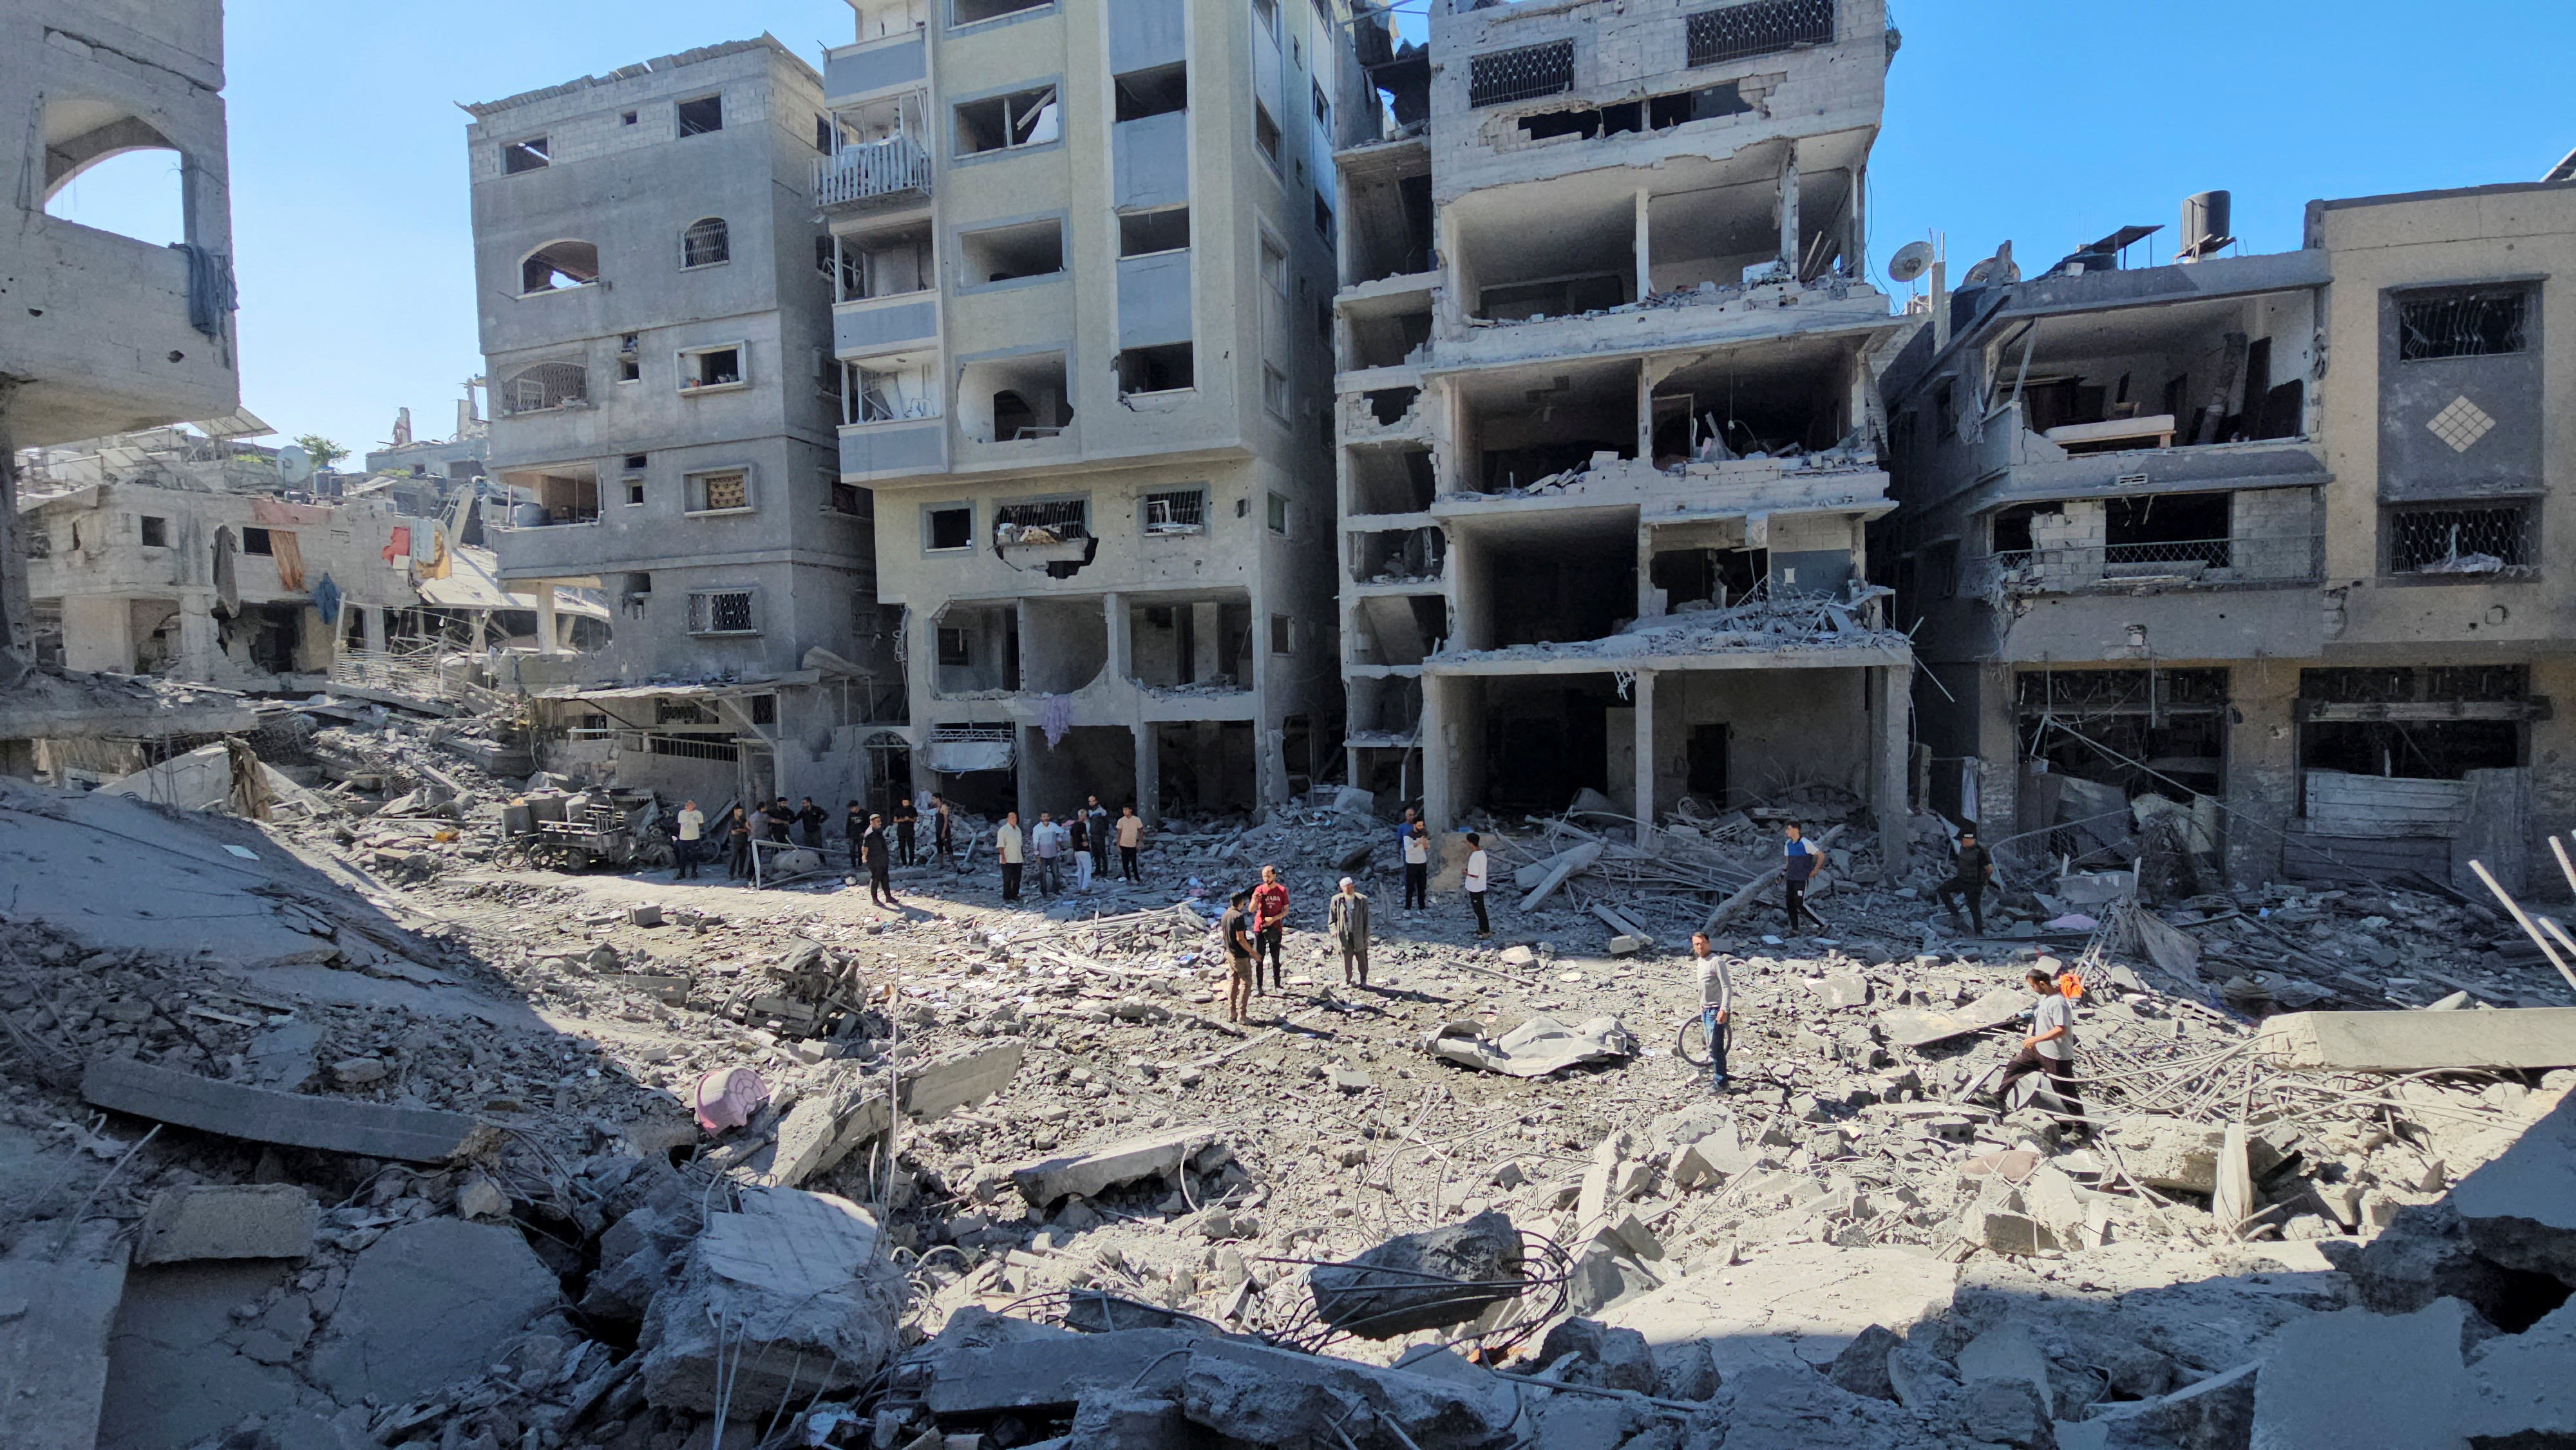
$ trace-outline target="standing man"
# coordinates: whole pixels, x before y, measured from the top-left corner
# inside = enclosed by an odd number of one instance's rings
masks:
[[[694,800],[686,800],[677,817],[676,853],[678,868],[673,879],[696,879],[701,842],[704,832],[705,819]]]
[[[1069,854],[1074,870],[1074,891],[1086,895],[1091,889],[1095,861],[1091,849],[1091,819],[1087,810],[1069,814],[1066,824]]]
[[[1405,909],[1427,909],[1427,886],[1430,856],[1426,824],[1416,820],[1411,824],[1401,846]]]
[[[725,830],[728,853],[728,879],[741,879],[749,875],[753,835],[753,827],[744,807],[738,805],[733,807],[727,820]]]
[[[1703,1024],[1711,1055],[1713,1091],[1724,1092],[1731,1080],[1726,1066],[1731,1018],[1731,980],[1725,960],[1714,953],[1707,932],[1694,932],[1692,939],[1692,953],[1697,971],[1703,1010]]]
[[[1082,814],[1085,835],[1096,874],[1104,877],[1109,874],[1112,844],[1112,819],[1108,810],[1096,794],[1090,794]]]
[[[1007,813],[1003,824],[995,831],[995,845],[1002,878],[1002,900],[1015,903],[1020,897],[1021,878],[1025,860],[1025,845],[1016,810]]]
[[[787,798],[781,794],[764,812],[768,825],[767,839],[782,845],[791,844],[793,827],[797,818],[797,813],[790,808]]]
[[[2009,1104],[2011,1089],[2019,1079],[2036,1071],[2045,1071],[2057,1096],[2066,1104],[2080,1134],[2091,1134],[2074,1085],[2073,1004],[2046,970],[2035,967],[2026,973],[2027,983],[2039,999],[2033,1016],[2032,1031],[2007,1065],[1995,1090],[1999,1100]]]
[[[844,832],[850,867],[855,873],[863,864],[863,839],[870,816],[862,810],[860,802],[851,799],[845,806]]]
[[[953,809],[942,795],[932,795],[932,808],[935,854],[955,871],[958,869],[955,850]]]
[[[796,812],[796,819],[802,829],[802,845],[818,852],[823,849],[823,828],[827,819],[827,812],[815,802],[811,796],[803,797],[801,808]]]
[[[1228,997],[1229,1021],[1239,1024],[1245,1021],[1249,1003],[1257,982],[1255,947],[1249,930],[1247,908],[1251,893],[1239,889],[1233,894],[1229,908],[1221,917],[1220,932],[1227,956],[1229,974]]]
[[[1052,896],[1061,889],[1060,862],[1066,839],[1064,829],[1053,821],[1051,813],[1043,812],[1032,834],[1032,845],[1038,861],[1038,886],[1043,896]]]
[[[1328,928],[1339,946],[1346,985],[1367,986],[1370,922],[1369,898],[1357,892],[1353,878],[1345,876],[1340,879],[1338,892],[1330,900],[1328,910]]]
[[[1490,863],[1488,853],[1482,848],[1479,834],[1470,832],[1464,837],[1471,848],[1462,883],[1478,924],[1475,934],[1478,938],[1490,938],[1491,932],[1486,899],[1488,887]]]
[[[894,808],[893,824],[895,829],[901,864],[909,867],[917,863],[916,834],[919,818],[919,812],[915,803],[909,796],[898,798]]]
[[[1802,915],[1819,930],[1826,926],[1805,904],[1806,891],[1822,859],[1822,853],[1813,843],[1805,841],[1800,824],[1789,822],[1784,829],[1783,885],[1788,934],[1795,935]]]
[[[1974,931],[1982,937],[1982,897],[1995,871],[1989,853],[1980,845],[1974,829],[1962,829],[1952,876],[1935,888],[1936,901],[1955,918],[1959,908],[1951,904],[1953,897],[1964,897],[1965,909]]]
[[[1116,823],[1116,841],[1120,852],[1123,880],[1141,883],[1139,864],[1139,852],[1144,828],[1132,805],[1122,806],[1120,819]]]
[[[1406,859],[1404,852],[1412,838],[1414,828],[1420,821],[1419,813],[1415,807],[1405,806],[1402,812],[1402,817],[1396,832],[1397,843],[1399,850],[1399,859]]]
[[[1251,893],[1255,948],[1255,991],[1259,991],[1261,958],[1266,957],[1270,965],[1271,984],[1284,992],[1283,944],[1285,919],[1289,908],[1289,894],[1274,865],[1264,865],[1260,883]]]
[[[890,887],[890,848],[881,816],[872,813],[867,817],[861,839],[861,853],[869,875],[872,905],[878,905],[897,910],[901,909]]]

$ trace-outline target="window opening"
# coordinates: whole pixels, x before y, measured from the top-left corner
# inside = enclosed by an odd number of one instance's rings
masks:
[[[1187,109],[1187,76],[1185,63],[1173,64],[1114,76],[1115,106],[1114,120],[1122,122],[1181,112]]]
[[[1040,544],[1074,542],[1090,538],[1087,499],[1033,501],[1001,505],[996,512],[995,541],[1000,544]]]
[[[1757,0],[1689,15],[1686,22],[1687,65],[1697,67],[1814,44],[1830,43],[1835,37],[1834,0]]]
[[[1120,395],[1189,389],[1194,387],[1194,347],[1190,342],[1124,350],[1116,357]]]
[[[576,363],[545,362],[531,365],[511,377],[502,389],[501,404],[506,413],[516,414],[554,409],[586,403],[586,370]]]
[[[1190,211],[1185,206],[1149,212],[1120,214],[1121,257],[1131,257],[1187,249],[1190,244]]]
[[[726,346],[691,351],[682,355],[682,374],[683,390],[737,384],[744,381],[739,346]]]
[[[1484,107],[1566,92],[1574,87],[1574,41],[1567,39],[1473,56],[1470,63],[1470,107]]]
[[[522,264],[522,294],[526,295],[586,285],[597,281],[600,274],[596,244],[578,241],[558,241],[542,247],[530,255]]]
[[[152,516],[139,516],[139,542],[142,547],[153,548],[167,547],[167,522],[165,518]]]
[[[1061,129],[1057,87],[1050,85],[1016,93],[958,104],[954,111],[957,155],[964,156],[1050,144],[1060,139]]]
[[[706,512],[741,510],[749,506],[747,470],[733,469],[690,475],[691,511]]]
[[[934,550],[971,548],[973,544],[973,512],[970,506],[948,507],[926,510],[927,547]]]
[[[1048,8],[1055,0],[954,0],[953,23],[961,26],[1020,13]]]
[[[691,224],[683,234],[682,264],[685,269],[719,264],[729,261],[729,229],[723,218],[702,218]]]
[[[688,629],[691,634],[756,634],[753,592],[748,590],[723,591],[699,591],[689,594]]]
[[[1255,138],[1257,148],[1274,168],[1278,166],[1281,137],[1281,130],[1263,105],[1256,100],[1254,104]]]
[[[1293,653],[1294,621],[1289,615],[1273,614],[1270,618],[1270,652],[1284,655]]]
[[[501,158],[505,174],[518,174],[545,168],[551,164],[547,137],[538,137],[507,143],[501,147]]]
[[[2528,288],[2469,292],[2400,300],[2398,307],[2400,361],[2513,354],[2525,351]]]
[[[721,95],[679,102],[676,108],[679,136],[684,137],[720,131],[723,127],[723,115]]]
[[[1065,266],[1062,220],[1055,217],[1041,221],[959,234],[959,250],[968,285],[982,285],[1061,273]]]
[[[2535,508],[2529,500],[2489,504],[2394,508],[2385,510],[2388,568],[2390,574],[2449,575],[2488,575],[2528,571],[2536,562]]]
[[[1285,495],[1275,492],[1267,494],[1267,526],[1270,532],[1284,537],[1289,534],[1291,500]]]
[[[244,527],[242,552],[247,555],[269,556],[273,551],[272,536],[268,529],[255,527]]]
[[[1144,533],[1155,536],[1197,534],[1207,533],[1207,493],[1204,487],[1144,494],[1140,512]]]

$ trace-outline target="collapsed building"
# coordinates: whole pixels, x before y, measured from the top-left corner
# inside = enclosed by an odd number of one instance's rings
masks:
[[[1871,0],[1769,0],[1715,7],[1659,0],[1642,6],[1434,4],[1427,48],[1395,44],[1383,15],[1362,17],[1357,48],[1374,104],[1348,108],[1336,158],[1343,201],[1336,406],[1349,781],[1421,801],[1436,828],[1478,809],[1557,811],[1587,788],[1644,824],[1686,794],[1723,808],[1809,784],[1834,785],[1903,820],[1910,654],[1867,582],[1864,524],[1892,508],[1878,463],[1874,358],[1906,329],[1865,275],[1865,176],[1896,36]]]
[[[489,425],[477,396],[486,387],[484,378],[469,379],[455,405],[455,432],[445,439],[416,436],[409,407],[399,408],[387,445],[364,454],[364,468],[369,475],[390,475],[431,482],[444,491],[484,477],[489,451]]]
[[[876,603],[898,626],[910,711],[900,768],[976,811],[1066,809],[1092,793],[1140,812],[1245,810],[1284,800],[1317,780],[1337,738],[1329,578],[1334,511],[1320,418],[1327,398],[1324,326],[1338,213],[1328,173],[1335,100],[1349,84],[1337,6],[1157,0],[855,0],[858,37],[826,55],[829,154],[813,163],[813,194],[832,231],[832,355],[839,370],[839,480],[876,519]]]
[[[835,406],[828,326],[829,241],[811,208],[809,163],[828,141],[819,75],[767,36],[684,52],[468,109],[478,307],[492,406],[485,471],[503,496],[482,513],[502,579],[514,590],[549,584],[601,590],[613,603],[612,639],[601,650],[523,664],[518,678],[547,712],[547,759],[582,774],[714,801],[794,793],[835,799],[862,793],[871,756],[858,746],[871,724],[899,711],[900,688],[881,666],[884,637],[873,602],[870,523],[863,496],[840,485],[832,465]]]
[[[2475,892],[2474,857],[2517,890],[2538,843],[2576,820],[2564,772],[2546,769],[2571,743],[2549,704],[2570,687],[2568,650],[2555,599],[2569,544],[2542,531],[2542,498],[2571,455],[2542,402],[2546,292],[2534,279],[2576,245],[2576,188],[2562,181],[2311,203],[2300,251],[2229,256],[2224,192],[2190,199],[2167,265],[2122,265],[2159,227],[2126,227],[2024,281],[2006,255],[1971,271],[1886,374],[1889,452],[1901,507],[1879,553],[1926,671],[1915,701],[1934,807],[2005,836],[2065,827],[2055,844],[2078,853],[2131,836],[2133,819],[2168,813],[2202,881],[2410,874]]]

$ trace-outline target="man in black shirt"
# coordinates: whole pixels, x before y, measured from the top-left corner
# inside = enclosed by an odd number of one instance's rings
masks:
[[[846,803],[844,829],[850,867],[855,872],[862,864],[862,840],[869,818],[858,801],[852,800]]]
[[[872,904],[899,910],[900,905],[890,887],[890,846],[880,815],[870,814],[862,838],[861,853],[869,873]]]
[[[916,832],[918,820],[918,809],[909,795],[897,798],[893,811],[893,821],[901,863],[908,867],[916,864]]]
[[[809,796],[803,799],[802,806],[796,813],[795,818],[802,828],[803,844],[806,848],[820,851],[823,846],[823,827],[827,819],[827,812]]]
[[[1960,831],[1958,849],[1952,876],[1936,888],[1936,899],[1942,907],[1955,915],[1959,908],[1951,904],[1953,897],[1962,897],[1973,929],[1979,935],[1983,934],[1981,900],[1994,870],[1990,855],[1978,842],[1975,832],[1969,829]]]
[[[933,795],[934,848],[937,856],[948,863],[953,870],[958,869],[955,857],[953,808],[942,795]]]
[[[782,844],[790,843],[796,814],[790,807],[786,798],[782,794],[764,812],[768,825],[768,833],[765,839]]]
[[[1233,894],[1229,908],[1221,918],[1220,929],[1229,971],[1228,998],[1229,1022],[1245,1022],[1256,971],[1255,950],[1248,906],[1251,892],[1239,889]]]

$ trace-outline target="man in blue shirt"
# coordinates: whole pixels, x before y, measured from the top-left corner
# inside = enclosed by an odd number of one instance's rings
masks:
[[[1784,826],[1783,876],[1787,932],[1796,934],[1802,916],[1820,930],[1826,925],[1805,906],[1805,894],[1822,860],[1822,852],[1811,842],[1805,841],[1800,824],[1791,821]]]

